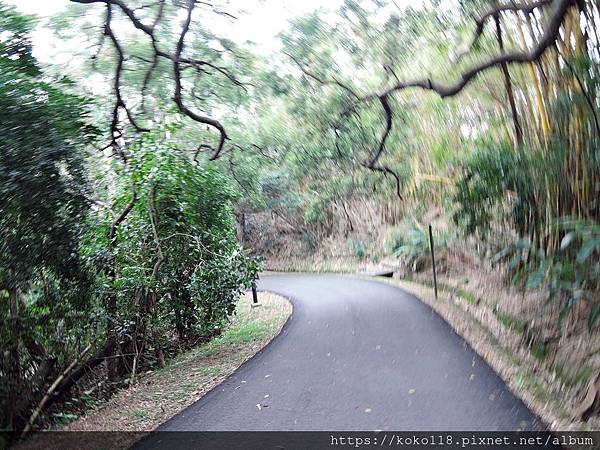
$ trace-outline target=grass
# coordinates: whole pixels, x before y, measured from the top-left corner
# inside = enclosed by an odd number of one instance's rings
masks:
[[[57,420],[58,426],[63,426],[71,423],[79,418],[80,417],[76,414],[64,412],[62,412],[54,414],[54,416]]]
[[[495,314],[498,321],[508,328],[517,331],[521,333],[525,331],[525,324],[521,321],[510,315],[496,311]]]
[[[438,291],[447,293],[455,295],[459,299],[471,304],[479,304],[480,300],[472,293],[464,289],[455,287],[446,283],[440,282],[438,280]],[[405,277],[406,281],[414,282],[431,288],[435,287],[433,281],[429,280],[418,280],[410,275]]]
[[[246,323],[236,327],[232,328],[215,340],[215,345],[246,343],[254,341],[258,341],[262,339],[267,335],[272,324],[267,322],[260,322],[258,323]]]
[[[566,386],[573,387],[584,385],[590,380],[593,374],[593,368],[587,365],[579,363],[580,364],[573,364],[572,362],[564,361],[554,366],[554,372],[557,376]]]
[[[532,355],[536,358],[540,360],[545,359],[549,352],[549,349],[547,345],[540,343],[533,343],[531,346],[530,351]]]
[[[463,289],[457,288],[455,291],[458,296],[463,299],[469,303],[473,304],[477,304],[479,303],[479,299],[473,294]]]
[[[554,401],[553,397],[543,385],[537,381],[533,375],[527,371],[520,371],[516,378],[516,385],[522,387],[526,387],[527,389],[539,402],[546,403]]]
[[[149,415],[149,414],[147,411],[143,410],[135,410],[130,413],[132,416],[133,417],[137,419],[147,419]]]

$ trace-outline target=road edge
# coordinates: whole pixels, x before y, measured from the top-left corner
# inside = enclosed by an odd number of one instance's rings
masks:
[[[456,296],[448,292],[439,292],[437,301],[431,287],[416,282],[357,274],[346,274],[345,276],[357,277],[393,286],[405,292],[431,308],[436,313],[479,355],[505,384],[515,397],[521,400],[540,421],[551,431],[583,431],[576,427],[577,423],[571,421],[569,412],[565,410],[547,389],[534,372],[510,349],[502,345],[488,328],[464,307],[464,302],[459,301]]]

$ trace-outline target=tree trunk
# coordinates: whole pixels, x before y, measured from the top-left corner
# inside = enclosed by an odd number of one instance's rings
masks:
[[[13,287],[9,289],[9,305],[11,324],[11,339],[8,350],[9,356],[7,371],[8,384],[7,409],[5,413],[5,426],[10,429],[15,430],[20,430],[24,423],[24,418],[19,416],[17,407],[22,379],[20,358],[19,351],[20,331],[19,303],[19,293],[18,288]]]
[[[244,247],[246,231],[245,226],[245,214],[244,212],[240,212],[235,214],[236,218],[236,232],[238,241],[242,247],[243,245]]]
[[[505,62],[501,67],[504,79],[504,86],[509,103],[513,122],[515,130],[515,147],[520,147],[523,143],[523,134],[521,125],[518,116],[511,80],[508,66]],[[497,15],[495,18],[497,38],[501,53],[504,53],[504,46],[500,21],[499,17]]]
[[[84,362],[80,364],[78,368],[72,371],[70,375],[63,379],[59,386],[55,389],[55,395],[47,402],[45,407],[47,408],[52,404],[61,398],[85,375],[103,362],[107,356],[112,355],[116,346],[116,340],[107,340],[102,348],[93,356]]]
[[[543,98],[541,87],[536,72],[536,66],[532,62],[527,64],[532,85],[534,89],[536,104],[539,116],[539,124],[542,131],[542,136],[547,140],[550,130],[550,126],[545,104]],[[516,27],[520,42],[524,50],[528,50],[527,44],[522,27],[521,17],[517,13],[517,22]]]
[[[161,346],[157,327],[158,323],[157,298],[156,285],[160,268],[165,259],[162,249],[160,239],[158,233],[158,227],[159,221],[158,212],[156,208],[156,190],[154,186],[151,189],[149,197],[149,217],[151,224],[153,237],[156,244],[157,258],[151,274],[154,285],[151,290],[148,296],[148,301],[149,309],[152,315],[151,331],[157,360],[160,368],[164,368],[166,364],[163,352]]]

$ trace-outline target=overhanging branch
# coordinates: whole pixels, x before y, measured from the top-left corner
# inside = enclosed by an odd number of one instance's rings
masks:
[[[508,4],[496,6],[489,9],[475,19],[476,28],[471,41],[467,49],[462,52],[457,56],[457,60],[469,53],[477,44],[484,30],[487,21],[493,18],[498,17],[500,13],[507,12],[521,12],[527,15],[531,14],[537,9],[545,6],[551,4],[553,0],[540,0],[535,2],[523,4],[514,2]]]
[[[397,83],[379,93],[371,94],[363,97],[362,100],[367,100],[371,98],[379,98],[409,88],[418,88],[434,91],[443,98],[455,95],[462,91],[464,87],[478,75],[490,69],[503,64],[528,63],[538,60],[541,56],[556,41],[564,18],[569,7],[574,4],[574,0],[554,0],[554,7],[544,34],[531,51],[516,51],[508,53],[504,53],[491,57],[463,72],[455,82],[449,84],[428,78],[410,80]]]
[[[512,3],[492,8],[482,15],[476,22],[477,26],[474,41],[475,43],[482,32],[486,21],[505,11],[515,11],[531,14],[534,10],[545,6],[552,5],[546,28],[542,36],[530,51],[523,51],[501,52],[463,71],[455,81],[448,83],[427,77],[418,79],[399,81],[380,91],[364,95],[357,95],[355,89],[337,80],[327,80],[312,73],[294,57],[288,55],[299,67],[305,75],[322,84],[335,84],[354,96],[356,100],[352,106],[344,111],[343,116],[348,114],[355,110],[357,106],[375,100],[380,104],[385,115],[386,124],[383,133],[380,138],[374,157],[369,161],[362,164],[367,168],[392,175],[396,180],[398,196],[400,193],[400,180],[396,173],[388,167],[379,165],[378,161],[381,155],[385,150],[385,144],[393,124],[393,116],[388,100],[396,93],[409,88],[418,88],[435,92],[442,98],[450,97],[459,93],[472,81],[479,75],[495,67],[535,62],[542,56],[547,49],[554,45],[559,36],[560,29],[569,8],[575,4],[575,0],[540,0],[529,4]]]
[[[150,24],[145,23],[136,15],[135,10],[131,8],[122,0],[71,0],[72,2],[84,4],[105,4],[107,9],[107,18],[105,26],[105,35],[109,37],[117,53],[117,66],[115,72],[114,87],[116,98],[111,125],[112,140],[110,146],[116,147],[116,136],[121,136],[122,132],[119,127],[118,113],[121,108],[125,111],[128,120],[138,132],[150,131],[139,125],[130,108],[126,105],[120,90],[121,76],[125,59],[125,53],[111,28],[112,8],[116,7],[125,15],[133,26],[149,37],[153,53],[151,58],[145,61],[149,64],[145,72],[141,86],[142,106],[144,111],[144,102],[150,80],[158,64],[159,58],[168,59],[173,65],[173,73],[175,85],[173,100],[180,112],[196,122],[207,125],[217,130],[219,134],[219,141],[210,159],[213,160],[219,157],[225,143],[228,138],[224,126],[216,119],[206,116],[191,109],[184,100],[182,84],[182,69],[190,66],[206,73],[218,74],[223,76],[237,87],[244,89],[247,84],[243,82],[225,68],[211,61],[186,57],[183,53],[185,38],[190,28],[192,13],[196,4],[202,4],[215,8],[211,3],[194,0],[187,0],[187,14],[174,52],[166,51],[160,48],[159,41],[155,33],[156,28],[164,16],[166,1],[162,0],[158,1],[158,12]],[[216,8],[215,14],[232,16]]]

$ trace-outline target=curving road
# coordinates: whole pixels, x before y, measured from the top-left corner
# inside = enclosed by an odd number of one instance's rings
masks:
[[[482,431],[542,430],[543,426],[518,398],[513,395],[485,362],[429,307],[410,294],[384,283],[329,275],[277,275],[262,279],[258,288],[281,294],[293,300],[294,312],[280,335],[224,382],[194,404],[161,426],[161,431],[270,430],[345,430],[368,431],[376,430],[445,431],[457,430]]]

